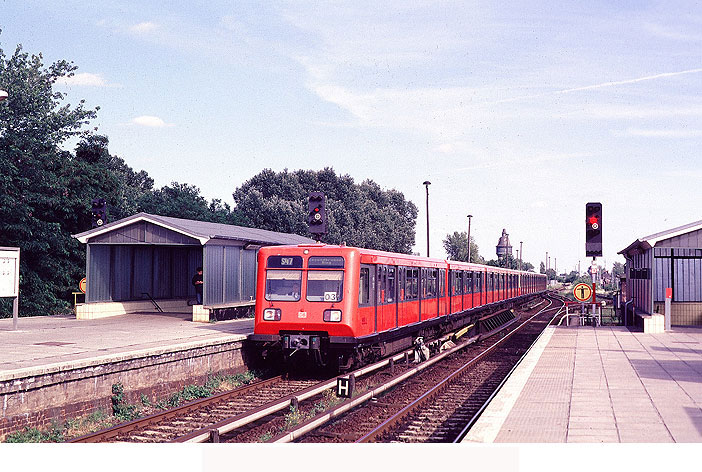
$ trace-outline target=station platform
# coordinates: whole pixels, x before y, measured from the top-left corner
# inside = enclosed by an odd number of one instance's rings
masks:
[[[190,313],[134,313],[99,319],[79,320],[72,316],[54,316],[19,318],[16,330],[12,330],[12,319],[0,319],[0,345],[4,348],[0,360],[0,396],[2,400],[0,420],[0,441],[8,434],[29,427],[44,429],[70,418],[88,414],[98,410],[109,411],[112,406],[111,398],[115,384],[122,384],[127,400],[134,403],[145,396],[154,402],[189,384],[203,384],[212,374],[231,374],[246,370],[245,357],[242,347],[247,335],[253,331],[253,318],[203,323],[192,322]]]
[[[548,328],[506,382],[465,438],[464,442],[481,443],[702,443],[702,328],[676,327],[670,332],[658,334],[631,332],[625,327],[558,327]]]
[[[3,347],[3,354],[0,358],[0,381],[19,375],[35,374],[57,369],[134,357],[177,349],[191,348],[198,345],[240,341],[253,331],[253,319],[231,320],[205,324],[192,322],[190,313],[136,313],[91,320],[77,320],[73,315],[18,318],[17,330],[12,331],[12,319],[0,319],[0,343]]]

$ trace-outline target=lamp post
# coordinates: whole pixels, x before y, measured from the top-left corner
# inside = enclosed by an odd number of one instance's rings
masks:
[[[473,215],[469,214],[467,216],[469,220],[468,231],[468,261],[470,264],[471,260],[471,222]]]
[[[423,185],[425,185],[426,191],[426,204],[427,236],[427,257],[429,257],[430,252],[429,248],[430,244],[429,237],[429,195],[428,188],[430,184],[431,186],[431,182],[427,181],[423,181]]]
[[[522,244],[524,242],[520,241],[519,260],[519,269],[521,272],[522,268],[523,252]]]

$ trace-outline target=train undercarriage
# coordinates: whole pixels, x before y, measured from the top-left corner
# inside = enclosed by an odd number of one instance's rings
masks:
[[[345,372],[373,362],[390,355],[412,348],[420,337],[428,352],[438,352],[443,342],[458,335],[470,337],[486,333],[506,324],[515,317],[505,314],[516,306],[521,306],[540,295],[532,294],[432,319],[395,329],[359,338],[331,337],[325,332],[304,332],[284,331],[277,335],[253,335],[249,338],[259,346],[261,355],[268,362],[282,362],[285,370],[302,369],[324,369]]]

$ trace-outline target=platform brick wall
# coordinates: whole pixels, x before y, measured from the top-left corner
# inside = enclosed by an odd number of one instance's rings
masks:
[[[68,419],[85,415],[101,409],[110,415],[112,410],[112,385],[121,382],[124,388],[126,400],[131,404],[139,404],[141,393],[153,401],[163,399],[186,385],[204,383],[211,374],[233,374],[247,370],[242,349],[242,342],[238,341],[160,353],[82,367],[0,381],[0,403],[2,410],[0,421],[0,442],[7,434],[29,428],[49,429],[53,424],[61,424]]]

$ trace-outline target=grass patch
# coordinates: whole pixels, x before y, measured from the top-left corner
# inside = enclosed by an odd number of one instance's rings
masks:
[[[159,409],[167,409],[195,399],[209,396],[224,391],[232,390],[240,386],[251,383],[259,377],[258,372],[249,371],[232,375],[212,374],[204,385],[188,385],[165,400],[154,403],[143,393],[140,397],[140,405],[127,404],[123,385],[118,382],[112,386],[112,414],[100,409],[84,416],[70,419],[61,424],[55,424],[45,431],[29,427],[6,436],[4,442],[15,443],[62,442],[94,432],[111,427],[121,422],[129,421],[153,412]]]

